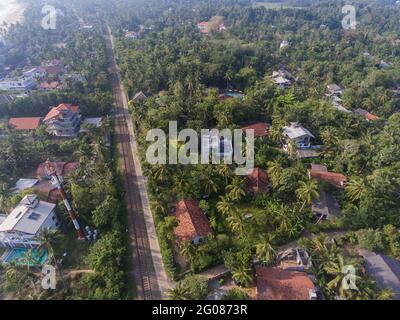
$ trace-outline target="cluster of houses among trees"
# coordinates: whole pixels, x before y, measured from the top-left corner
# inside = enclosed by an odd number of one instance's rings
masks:
[[[98,15],[92,17],[93,24],[101,18],[109,22],[117,38],[118,62],[130,101],[129,105],[138,141],[164,263],[168,276],[179,282],[168,294],[175,299],[205,299],[208,287],[196,275],[212,274],[209,282],[219,279],[220,289],[234,286],[236,291],[224,292],[223,298],[273,300],[362,299],[400,299],[399,167],[400,123],[399,75],[400,35],[397,30],[399,9],[392,4],[378,5],[364,1],[354,1],[359,8],[359,29],[343,30],[338,19],[342,2],[317,2],[310,7],[273,10],[251,5],[250,1],[227,0],[204,4],[200,1],[140,1],[136,7],[124,0],[112,7],[104,0],[97,3]],[[11,183],[20,198],[4,197],[13,203],[9,215],[0,215],[0,244],[9,247],[21,241],[28,246],[36,246],[41,229],[56,229],[64,221],[63,216],[56,216],[58,194],[43,171],[44,154],[62,155],[56,165],[60,176],[65,176],[73,204],[82,218],[105,233],[89,250],[86,257],[95,274],[84,279],[90,290],[83,298],[124,298],[124,278],[120,261],[125,254],[120,205],[122,192],[114,181],[111,156],[104,149],[104,119],[88,117],[106,114],[110,104],[104,44],[93,25],[84,24],[67,46],[61,38],[53,49],[65,52],[65,66],[51,60],[32,70],[24,70],[20,79],[8,76],[0,84],[6,92],[0,95],[0,105],[10,126],[0,149],[0,164],[12,177],[2,174],[0,179]],[[153,128],[168,130],[168,121],[177,121],[179,128],[205,128],[255,130],[255,167],[242,177],[235,175],[235,165],[150,165],[145,161],[146,133]],[[13,91],[27,92],[37,85],[43,98],[51,87],[64,91],[57,83],[73,62],[81,67],[90,84],[72,86],[72,95],[59,97],[49,105],[40,100],[41,111],[15,118]],[[32,144],[40,159],[35,159],[34,174],[19,180],[29,167],[18,154],[20,150],[30,150]],[[211,149],[222,150],[219,156],[232,152],[232,142],[209,136],[204,139]],[[355,289],[344,286],[349,266],[355,273]],[[90,16],[85,5],[75,4]],[[7,252],[7,260],[18,254]],[[91,100],[81,103],[88,94]]]
[[[375,271],[370,268],[368,259],[359,252],[370,229],[392,224],[398,229],[396,220],[397,210],[387,202],[378,209],[377,201],[378,180],[389,172],[397,177],[387,184],[389,190],[396,190],[398,175],[393,171],[397,160],[378,162],[385,148],[394,143],[382,137],[398,117],[398,97],[393,90],[400,79],[391,72],[399,66],[392,54],[385,55],[386,65],[364,56],[365,47],[384,56],[372,39],[369,45],[362,41],[364,31],[346,32],[337,25],[330,8],[318,3],[313,8],[313,24],[301,15],[310,8],[273,10],[246,7],[227,13],[224,5],[217,5],[205,15],[200,5],[190,4],[195,7],[166,25],[175,27],[174,32],[156,26],[152,34],[134,44],[118,41],[119,61],[127,90],[131,99],[130,108],[144,159],[146,130],[156,127],[166,130],[168,121],[178,120],[178,128],[238,128],[255,130],[255,167],[246,177],[235,177],[234,166],[198,166],[143,165],[149,180],[149,189],[165,265],[171,277],[184,280],[169,294],[176,299],[186,283],[184,276],[187,272],[204,274],[223,265],[229,274],[226,281],[232,281],[255,299],[370,299],[395,298],[398,291],[398,261],[391,265],[381,262]],[[355,266],[359,290],[343,290],[341,283],[341,268],[347,265]],[[209,20],[221,13],[226,29],[209,28]],[[157,13],[141,12],[133,15],[145,23],[154,20]],[[374,14],[374,26],[367,26],[385,37],[392,37],[379,29],[379,18]],[[298,14],[290,27],[282,23],[288,14]],[[376,255],[399,257],[385,249]],[[374,148],[379,140],[385,143],[367,155],[364,151]],[[384,206],[392,212],[383,218],[380,213]],[[387,191],[384,196],[396,201],[394,193]],[[380,89],[382,100],[370,95]],[[378,274],[388,274],[385,286]],[[201,21],[194,30],[190,26],[193,21]],[[398,45],[391,45],[391,52],[398,51]],[[310,36],[295,31],[307,29]],[[236,90],[243,94],[239,99],[233,94]],[[360,48],[348,45],[355,40]],[[383,138],[372,139],[374,132]],[[345,89],[335,83],[347,84]],[[124,24],[120,21],[115,28]],[[199,32],[208,36],[198,36]]]

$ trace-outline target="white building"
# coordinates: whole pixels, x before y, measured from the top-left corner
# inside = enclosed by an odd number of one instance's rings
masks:
[[[15,185],[15,192],[18,193],[24,190],[33,188],[39,181],[38,179],[26,179],[22,178],[17,181]]]
[[[44,77],[46,73],[44,68],[40,66],[36,67],[34,67],[27,70],[23,72],[23,76],[27,78],[40,78]]]
[[[283,129],[283,141],[284,139],[283,147],[285,152],[289,151],[288,150],[289,141],[293,141],[296,143],[296,147],[299,149],[306,149],[311,148],[311,139],[315,138],[313,134],[307,129],[302,126],[298,123],[296,122],[292,122],[289,126],[285,126]]]
[[[294,78],[288,71],[281,69],[277,71],[274,71],[271,77],[273,82],[279,87],[279,88],[284,89],[290,86]]]
[[[343,89],[339,85],[333,84],[329,84],[331,85],[327,85],[328,96],[341,96],[343,93]]]
[[[289,42],[287,40],[283,40],[280,44],[280,49],[282,49],[289,46]]]
[[[36,195],[26,195],[21,201],[17,207],[6,217],[1,217],[0,224],[0,246],[13,248],[22,247],[34,247],[40,245],[40,243],[37,239],[43,229],[56,229],[59,225],[59,221],[55,213],[55,204],[50,203],[39,200]]]
[[[35,87],[35,79],[32,77],[28,77],[22,76],[22,77],[14,79],[5,79],[0,81],[0,90],[4,90],[6,91],[13,90],[11,91],[17,90],[26,91],[31,89]]]

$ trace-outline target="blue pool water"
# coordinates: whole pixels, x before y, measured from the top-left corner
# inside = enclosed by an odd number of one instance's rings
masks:
[[[10,249],[5,252],[3,256],[3,262],[5,263],[9,263],[14,262],[19,265],[24,265],[28,264],[24,261],[24,258],[26,254],[29,249],[21,248],[17,249]],[[36,249],[32,249],[32,256],[33,260],[28,263],[31,266],[37,265],[41,265],[45,264],[48,259],[48,256],[45,250],[40,251]]]
[[[242,99],[244,98],[244,94],[233,92],[229,92],[225,93],[225,96],[230,97]]]

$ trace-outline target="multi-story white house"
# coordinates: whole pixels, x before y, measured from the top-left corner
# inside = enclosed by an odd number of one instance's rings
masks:
[[[289,125],[284,127],[283,130],[283,147],[285,152],[289,150],[288,149],[289,141],[293,141],[296,143],[296,147],[299,149],[306,149],[311,148],[311,140],[315,138],[313,134],[307,129],[302,126],[298,123],[297,122],[293,122]]]
[[[59,106],[53,107],[43,120],[43,122],[47,127],[47,132],[52,135],[60,137],[74,137],[79,133],[81,121],[81,118],[79,114],[79,107],[68,104],[60,104]]]
[[[19,204],[9,215],[0,217],[0,247],[19,248],[26,248],[38,246],[41,243],[37,239],[43,229],[55,229],[59,227],[59,221],[56,215],[55,210],[56,205],[48,202],[40,201],[36,195],[28,195],[23,198]]]

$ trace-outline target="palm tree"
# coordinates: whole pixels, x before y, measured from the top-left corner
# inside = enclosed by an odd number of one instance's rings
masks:
[[[38,237],[38,241],[42,244],[37,248],[39,253],[43,251],[44,248],[49,258],[49,263],[57,261],[56,260],[54,252],[54,248],[58,241],[60,240],[61,236],[58,230],[53,230],[46,228],[42,229]]]
[[[336,129],[331,127],[330,127],[321,132],[320,136],[324,146],[324,154],[328,157],[332,157],[336,154],[335,149],[336,149],[339,142],[338,133]]]
[[[377,107],[377,103],[374,99],[370,98],[365,98],[367,99],[364,99],[362,103],[363,107],[367,108],[368,110],[372,110],[376,108]]]
[[[243,234],[245,228],[244,223],[244,219],[238,214],[231,214],[227,219],[228,224],[232,231],[233,232],[235,232],[239,234]]]
[[[259,260],[264,264],[270,264],[274,262],[276,257],[276,251],[272,244],[273,240],[273,238],[270,234],[266,234],[263,238],[260,243],[256,245],[256,255]]]
[[[279,184],[279,182],[282,170],[283,170],[282,165],[276,160],[272,162],[268,162],[268,174],[272,183],[273,187],[277,187]]]
[[[345,271],[346,264],[345,264],[343,256],[341,254],[337,254],[336,259],[328,262],[323,268],[325,272],[329,275],[334,277],[327,284],[327,288],[331,290],[335,290],[335,292],[339,293],[340,297],[345,298],[346,296],[346,291],[350,289],[358,290],[354,288],[348,287],[348,275]],[[351,284],[356,285],[356,281],[361,278],[355,274],[352,277],[351,281],[355,281]]]
[[[153,165],[151,169],[151,175],[153,179],[157,182],[159,182],[165,180],[169,173],[168,167],[165,165]]]
[[[230,185],[229,184],[226,188],[229,193],[230,200],[231,199],[235,201],[238,201],[246,194],[245,189],[245,185],[244,180],[238,177],[234,177]]]
[[[203,180],[202,183],[204,187],[204,190],[207,195],[209,195],[212,193],[218,193],[218,185],[216,182],[216,181],[212,167],[213,166],[208,166],[204,173],[205,175]]]
[[[253,278],[251,274],[251,269],[247,267],[243,266],[241,266],[241,267],[234,271],[233,270],[232,277],[233,281],[242,287],[246,287],[250,285],[252,283],[253,279]]]
[[[367,187],[366,182],[363,178],[357,177],[352,177],[346,186],[346,190],[349,197],[352,201],[358,201],[362,199],[365,195],[367,191]]]
[[[289,156],[289,158],[293,160],[297,158],[297,143],[293,139],[289,139],[288,143],[287,144],[287,152]]]
[[[21,259],[21,264],[25,265],[27,269],[27,273],[28,272],[30,271],[30,267],[35,265],[39,265],[40,263],[37,258],[38,257],[35,257],[34,249],[30,249],[26,251],[25,251]]]
[[[175,287],[168,290],[167,294],[169,299],[172,300],[188,300],[189,298],[190,290],[181,282],[179,282]]]
[[[220,200],[217,203],[217,208],[218,212],[224,215],[231,215],[234,211],[234,207],[232,201],[228,195],[224,195],[226,196],[220,196]]]
[[[193,258],[195,255],[195,248],[193,244],[189,241],[186,241],[182,243],[180,247],[180,253],[183,257],[189,261],[189,262],[193,260]]]
[[[377,295],[376,298],[376,300],[392,300],[394,296],[394,293],[392,289],[386,288],[387,289],[380,290]]]
[[[8,206],[8,197],[11,195],[9,185],[8,187],[7,183],[1,183],[0,186],[0,209],[5,212],[7,212]]]
[[[218,175],[224,179],[225,181],[225,185],[228,185],[228,180],[229,178],[232,174],[231,170],[229,166],[225,164],[222,164],[218,166],[217,171]]]
[[[292,92],[287,93],[289,94],[283,95],[279,95],[275,100],[274,98],[274,103],[278,108],[289,107],[294,105],[296,101],[296,98]]]
[[[308,180],[307,182],[301,181],[300,180],[299,187],[296,191],[296,194],[301,201],[303,201],[303,204],[300,210],[301,212],[306,204],[311,205],[312,201],[315,199],[319,199],[319,197],[318,184],[316,180]]]
[[[227,90],[229,87],[229,82],[233,79],[234,75],[234,71],[232,69],[228,69],[224,76],[224,78],[227,82]]]
[[[269,136],[273,142],[278,143],[280,142],[283,134],[283,125],[280,123],[276,124],[273,124],[269,130]]]

